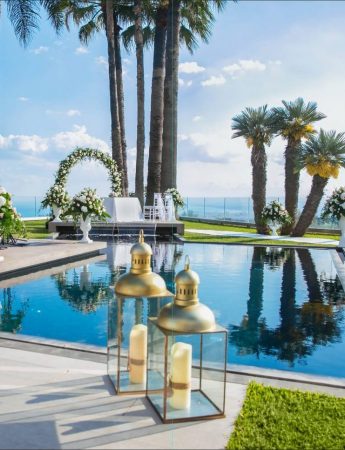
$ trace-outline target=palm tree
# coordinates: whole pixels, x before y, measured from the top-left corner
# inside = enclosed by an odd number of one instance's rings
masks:
[[[121,28],[120,24],[126,24],[132,20],[134,16],[132,6],[129,1],[125,0],[116,2],[101,0],[54,0],[56,3],[56,13],[64,16],[64,23],[69,30],[69,21],[71,17],[77,26],[80,26],[79,33],[79,38],[82,44],[87,45],[95,34],[105,29],[106,33],[108,48],[108,62],[110,97],[111,126],[112,144],[112,154],[122,174],[122,195],[128,195],[127,149],[125,134],[124,99],[122,61],[120,45],[121,32]]]
[[[213,10],[220,12],[224,7],[226,3],[224,0],[215,0],[211,2],[207,0],[170,0],[169,7],[168,23],[166,47],[164,96],[163,144],[162,148],[160,190],[163,192],[170,188],[176,188],[177,184],[177,150],[178,78],[179,52],[179,43],[183,43],[192,54],[198,44],[196,37],[200,37],[202,41],[207,43],[211,33],[211,25],[215,19]]]
[[[160,193],[160,184],[162,156],[163,134],[164,90],[165,64],[165,51],[168,4],[166,0],[161,0],[157,8],[155,16],[154,48],[152,77],[151,98],[150,133],[149,155],[148,164],[146,204],[152,204],[155,191]]]
[[[310,225],[316,213],[322,198],[326,186],[330,177],[338,178],[339,167],[345,167],[345,133],[336,133],[336,131],[331,131],[327,132],[321,129],[317,136],[313,136],[307,141],[300,146],[300,153],[297,162],[297,168],[300,170],[304,168],[307,170],[308,174],[312,176],[312,184],[311,189],[301,215],[297,223],[292,232],[292,236],[303,236],[307,229]]]
[[[247,143],[248,148],[251,148],[252,180],[252,193],[254,216],[256,227],[258,232],[264,234],[268,233],[267,227],[262,219],[262,212],[266,202],[267,163],[267,158],[265,146],[271,144],[273,132],[272,129],[272,113],[268,109],[267,104],[258,108],[247,108],[239,115],[233,118],[232,128],[235,132],[231,138],[244,137]]]
[[[276,133],[286,139],[287,143],[285,153],[285,207],[292,219],[291,223],[287,224],[282,227],[281,234],[289,234],[295,225],[298,203],[299,181],[299,172],[295,171],[298,153],[298,148],[302,140],[311,136],[315,131],[312,124],[326,117],[325,115],[317,111],[317,103],[313,102],[306,103],[302,98],[297,98],[295,101],[289,102],[282,100],[283,107],[279,107],[273,108],[275,127]]]

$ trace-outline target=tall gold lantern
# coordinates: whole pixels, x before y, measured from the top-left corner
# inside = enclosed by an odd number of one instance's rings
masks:
[[[165,282],[162,277],[152,271],[151,266],[152,251],[150,246],[144,242],[144,235],[141,229],[139,240],[131,249],[131,270],[119,278],[114,288],[115,296],[109,304],[108,317],[108,331],[107,362],[108,374],[117,394],[136,394],[146,392],[147,370],[147,341],[148,337],[147,322],[147,317],[157,315],[164,300],[173,295],[167,290]]]
[[[162,308],[157,318],[150,318],[148,324],[148,347],[147,398],[159,416],[163,423],[172,423],[224,417],[225,404],[227,346],[227,331],[222,327],[216,324],[215,318],[211,310],[200,302],[198,296],[198,287],[200,282],[198,274],[191,270],[189,260],[187,256],[185,267],[175,278],[176,286],[176,294],[173,301]]]

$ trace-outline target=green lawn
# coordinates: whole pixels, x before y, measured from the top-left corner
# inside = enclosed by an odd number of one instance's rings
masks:
[[[293,449],[328,450],[345,449],[345,399],[332,397],[327,395],[280,389],[265,386],[252,382],[248,387],[245,401],[241,412],[236,421],[234,430],[227,445],[227,449],[236,450],[245,449],[266,450],[288,450]]]
[[[25,221],[25,225],[27,233],[27,238],[30,239],[41,239],[48,238],[49,234],[45,226],[46,225],[46,221],[44,218],[43,220],[31,221]]]
[[[211,236],[187,231],[193,229],[202,230],[230,231],[248,233],[256,233],[256,230],[252,228],[232,226],[228,225],[219,225],[185,221],[184,220],[185,230],[184,238],[190,241],[199,242],[235,243],[240,244],[255,244],[285,246],[291,245],[294,246],[304,246],[311,247],[315,246],[328,247],[327,245],[313,244],[302,244],[304,243],[297,244],[288,240],[288,235],[285,240],[278,241],[269,239],[269,235],[266,239],[258,239],[247,237],[233,237]],[[329,239],[334,240],[339,240],[339,236],[332,234],[317,234],[307,233],[305,237]]]

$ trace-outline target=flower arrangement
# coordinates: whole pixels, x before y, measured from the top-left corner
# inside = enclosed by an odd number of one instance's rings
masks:
[[[23,222],[20,215],[12,204],[11,195],[2,187],[0,187],[0,241],[4,242],[8,242],[14,240],[14,236],[25,236],[26,230]]]
[[[341,216],[345,216],[345,187],[341,187],[334,190],[330,197],[326,201],[321,214],[321,219],[326,220],[330,218],[334,220],[340,220]]]
[[[181,195],[177,189],[175,188],[169,188],[171,189],[167,189],[164,193],[163,196],[166,196],[166,194],[171,194],[175,208],[184,206],[184,201]]]
[[[60,208],[65,209],[67,208],[70,202],[70,199],[67,193],[64,188],[64,186],[59,184],[56,184],[50,188],[49,189],[41,203],[42,207],[44,208],[51,207],[55,205]]]
[[[264,207],[262,214],[262,218],[265,223],[272,222],[282,225],[287,224],[291,222],[291,218],[287,211],[286,210],[279,201],[273,201]]]
[[[55,184],[65,186],[67,181],[67,178],[71,170],[76,164],[85,160],[96,160],[102,163],[109,172],[109,178],[111,185],[111,190],[114,196],[121,196],[121,175],[118,171],[116,163],[110,156],[102,151],[88,148],[76,148],[73,152],[68,155],[63,161],[61,161],[56,175]]]
[[[92,216],[99,219],[99,220],[103,220],[110,216],[106,211],[102,201],[100,197],[96,194],[96,190],[89,188],[84,188],[80,193],[74,196],[68,208],[63,215],[67,216],[71,216],[75,219],[81,217],[85,220],[88,216]]]

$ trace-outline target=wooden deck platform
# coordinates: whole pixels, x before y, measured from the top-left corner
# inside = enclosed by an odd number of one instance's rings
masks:
[[[124,235],[139,234],[140,229],[143,229],[145,234],[149,236],[170,237],[176,234],[184,235],[184,223],[179,221],[167,222],[141,221],[139,222],[124,222],[112,223],[96,222],[92,224],[90,236],[119,236]],[[80,235],[82,234],[79,226],[72,222],[50,222],[48,228],[49,232],[56,233],[56,238],[66,238],[67,236]]]

